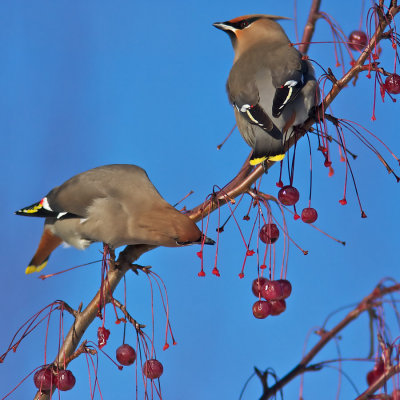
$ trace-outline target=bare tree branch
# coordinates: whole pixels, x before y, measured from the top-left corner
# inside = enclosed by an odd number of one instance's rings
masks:
[[[266,390],[264,392],[260,400],[267,400],[273,396],[288,383],[296,377],[304,372],[308,369],[308,365],[311,361],[325,346],[329,342],[341,331],[364,312],[369,310],[376,306],[376,301],[387,294],[400,291],[400,283],[389,287],[377,287],[367,296],[351,311],[347,314],[345,318],[329,331],[324,331],[320,332],[321,338],[314,346],[290,372],[272,386]],[[376,390],[383,385],[386,380],[381,380],[380,378],[381,385],[372,385]],[[388,378],[397,372],[391,373],[387,372]],[[265,387],[264,382],[262,382],[264,388]]]

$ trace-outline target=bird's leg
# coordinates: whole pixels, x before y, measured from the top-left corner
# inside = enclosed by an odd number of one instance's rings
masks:
[[[268,175],[269,169],[268,163],[268,159],[267,159],[263,161],[262,164],[264,170],[264,174]]]

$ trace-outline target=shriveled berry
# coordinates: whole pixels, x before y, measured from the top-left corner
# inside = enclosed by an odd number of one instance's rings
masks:
[[[399,94],[400,92],[400,76],[396,74],[392,74],[385,79],[385,83],[384,85],[387,92],[391,94]]]
[[[289,206],[296,204],[299,199],[300,196],[298,190],[294,187],[290,185],[287,185],[280,189],[278,193],[278,198],[280,202],[284,205]]]
[[[269,300],[275,300],[282,299],[283,297],[283,291],[281,285],[279,281],[267,281],[261,288],[261,295],[264,299]]]
[[[312,223],[316,221],[318,217],[318,215],[317,211],[313,208],[304,208],[302,212],[301,217],[302,221],[306,223]]]
[[[56,376],[55,382],[57,387],[60,391],[67,391],[73,388],[76,382],[76,380],[74,376],[70,370],[59,370]]]
[[[259,277],[254,280],[252,284],[252,290],[253,294],[257,297],[259,297],[261,293],[261,289],[267,282],[269,280],[264,277]]]
[[[163,371],[163,367],[161,363],[158,360],[154,359],[148,359],[143,365],[143,373],[146,377],[150,379],[154,379],[158,378],[162,375]]]
[[[100,349],[106,345],[109,337],[110,335],[110,331],[104,327],[102,326],[100,327],[99,327],[97,332],[98,340],[98,345]]]
[[[276,225],[272,223],[268,223],[264,225],[263,226],[260,230],[259,236],[261,241],[265,243],[270,244],[275,243],[279,237],[280,232]]]
[[[259,319],[263,319],[267,317],[267,316],[271,314],[271,306],[269,302],[267,301],[259,300],[254,303],[252,309],[254,317]]]
[[[281,286],[283,295],[283,299],[284,299],[288,298],[291,294],[292,290],[292,286],[290,282],[289,281],[285,279],[280,279],[282,280],[278,280]]]
[[[43,368],[35,372],[33,379],[34,379],[34,383],[37,388],[41,390],[49,390],[52,388],[51,387],[55,385],[55,378],[53,373],[51,369],[49,368]]]
[[[127,366],[128,366],[134,363],[136,359],[136,352],[131,346],[127,344],[124,344],[117,348],[116,353],[116,358],[120,364]]]
[[[271,315],[275,316],[280,314],[284,312],[286,309],[286,303],[284,299],[279,299],[281,300],[274,300],[270,301],[271,307]]]
[[[348,44],[351,49],[354,50],[362,51],[367,45],[368,41],[367,36],[364,32],[359,30],[352,31],[349,37],[349,42]]]

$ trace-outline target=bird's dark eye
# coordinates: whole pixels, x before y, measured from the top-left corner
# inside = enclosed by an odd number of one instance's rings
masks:
[[[242,20],[239,25],[240,27],[240,29],[242,29],[246,28],[249,24],[247,20]]]

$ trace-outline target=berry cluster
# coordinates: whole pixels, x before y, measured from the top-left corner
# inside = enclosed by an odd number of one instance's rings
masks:
[[[281,188],[278,193],[278,198],[281,203],[286,206],[290,206],[295,205],[298,201],[300,197],[299,191],[291,185],[286,185]],[[308,223],[313,223],[317,220],[318,216],[317,212],[314,208],[308,207],[309,208],[304,208],[301,214],[301,218],[303,222]]]
[[[39,390],[44,391],[51,390],[52,388],[56,388],[61,391],[67,391],[73,388],[75,384],[76,380],[74,376],[70,370],[56,370],[50,367],[46,367],[37,371],[34,375],[34,384]]]
[[[290,296],[292,289],[291,283],[287,280],[283,279],[277,280],[269,280],[263,277],[259,277],[253,281],[252,288],[253,294],[260,299],[253,304],[253,315],[259,319],[263,319],[270,315],[275,316],[281,314],[286,308],[286,304],[285,299]],[[266,300],[260,300],[261,297]]]
[[[136,358],[136,352],[129,344],[124,344],[117,348],[116,353],[116,358],[121,365],[127,366],[131,365],[135,362]],[[157,379],[162,375],[163,371],[163,366],[158,360],[154,359],[150,359],[145,361],[142,369],[143,373],[147,378],[152,379]]]

